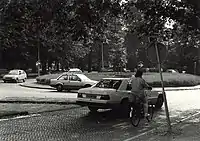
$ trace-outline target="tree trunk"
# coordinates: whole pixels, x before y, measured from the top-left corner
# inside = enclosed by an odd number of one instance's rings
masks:
[[[59,63],[60,62],[56,61],[56,71],[59,71]]]
[[[46,61],[42,61],[42,73],[45,74],[47,73],[46,68],[46,64],[47,62]]]
[[[98,72],[100,72],[102,67],[102,50],[101,46],[99,46],[98,55],[98,65],[99,63],[98,68]]]

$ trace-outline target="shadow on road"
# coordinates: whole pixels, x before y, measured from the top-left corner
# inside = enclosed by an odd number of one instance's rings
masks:
[[[6,82],[0,81],[0,83],[9,84],[13,83],[16,84],[20,83],[21,82],[16,83],[18,82],[12,81]]]
[[[84,116],[79,118],[82,120],[83,124],[89,124],[93,123],[104,124],[115,124],[124,122],[128,122],[128,123],[130,122],[129,119],[128,115],[119,110],[103,110],[95,113],[89,112]],[[163,109],[155,109],[154,113],[154,117],[152,118],[156,119],[157,119],[157,118],[160,114],[164,112]]]
[[[101,124],[102,126],[102,124],[111,125],[116,124],[122,122],[129,122],[129,120],[128,116],[119,111],[115,110],[103,110],[105,111],[100,111],[95,113],[89,112],[83,117],[79,118],[82,120],[82,124],[88,125],[93,123],[97,124]]]
[[[78,92],[74,90],[72,91],[63,90],[64,91],[58,93],[62,93],[76,93]],[[47,92],[57,93],[59,92],[56,90],[50,90]]]

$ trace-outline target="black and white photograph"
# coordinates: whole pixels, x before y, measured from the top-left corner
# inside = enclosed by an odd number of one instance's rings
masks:
[[[0,0],[0,141],[200,141],[200,0]]]

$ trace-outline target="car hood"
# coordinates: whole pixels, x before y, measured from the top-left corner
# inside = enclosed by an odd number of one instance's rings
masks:
[[[84,88],[79,90],[78,93],[91,94],[96,94],[105,95],[110,94],[114,92],[116,92],[116,90],[114,89],[109,89],[101,88],[91,87],[93,88],[89,87],[91,88]]]
[[[92,80],[88,81],[94,84],[98,83],[98,81]]]
[[[19,75],[14,75],[6,74],[8,75],[4,75],[4,79],[6,77],[10,77],[14,78],[18,76]]]
[[[82,77],[82,82],[87,82],[96,84],[98,81],[93,80],[89,79],[83,79]]]

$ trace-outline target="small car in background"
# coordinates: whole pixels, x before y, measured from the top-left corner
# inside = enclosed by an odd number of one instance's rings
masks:
[[[93,85],[97,83],[97,81],[92,80],[88,78],[88,77],[83,74],[75,73],[70,73],[66,72],[68,73],[64,73],[60,75],[60,76],[55,79],[51,79],[50,82],[50,86],[55,88],[60,92],[64,90],[69,90],[67,91],[73,90],[77,90],[81,88],[91,87]]]
[[[166,72],[171,73],[179,73],[178,70],[174,69],[167,69]]]
[[[4,75],[3,78],[4,83],[13,81],[16,82],[22,82],[20,81],[25,82],[26,78],[27,80],[27,75],[25,71],[23,70],[19,70],[15,69],[17,70],[10,70],[8,74]]]
[[[68,72],[71,73],[83,73],[80,69],[76,68],[71,68],[71,70],[70,68]]]
[[[99,109],[116,109],[121,108],[124,110],[128,110],[129,104],[131,102],[134,100],[131,91],[130,78],[103,78],[95,85],[89,88],[84,88],[79,90],[78,92],[78,96],[76,102],[76,104],[83,106],[88,106],[88,107],[91,112],[95,112]],[[147,90],[146,92],[148,96],[148,100],[150,104],[154,104],[157,108],[161,108],[163,104],[163,97],[162,92],[155,91],[151,91]]]

